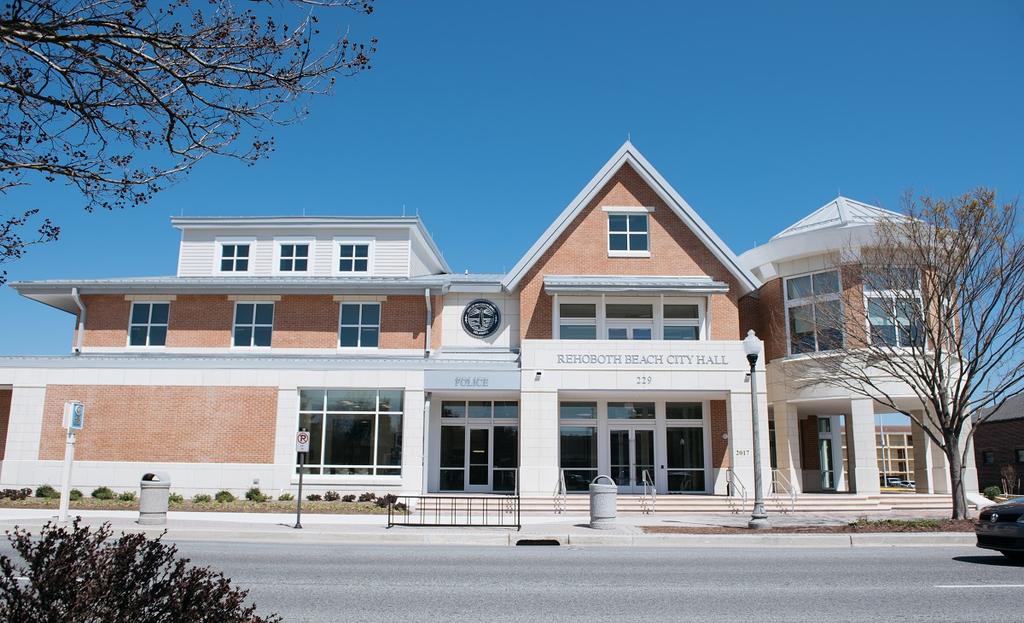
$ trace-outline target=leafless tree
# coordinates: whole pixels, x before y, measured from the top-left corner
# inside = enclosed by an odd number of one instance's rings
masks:
[[[356,42],[343,31],[320,42],[318,13],[331,9],[348,9],[365,14],[373,13],[373,0],[338,0],[248,1],[240,9],[232,0],[148,2],[144,0],[97,0],[54,2],[11,0],[0,9],[0,193],[39,181],[65,181],[81,191],[86,211],[139,205],[208,156],[227,156],[251,164],[271,154],[274,144],[267,130],[303,117],[305,97],[329,92],[336,78],[368,69],[377,41]],[[17,233],[32,215],[17,209],[0,218],[7,226],[0,230],[0,264],[22,256],[26,242],[53,240],[60,232],[44,220],[45,229],[27,239]]]
[[[904,197],[904,215],[879,221],[870,239],[856,248],[843,249],[834,258],[845,288],[838,300],[815,302],[813,321],[791,334],[795,351],[808,350],[807,358],[793,376],[803,385],[830,385],[873,400],[889,410],[903,414],[915,422],[946,456],[953,492],[953,518],[967,517],[963,475],[974,430],[968,425],[973,414],[977,424],[1023,388],[1024,369],[1024,245],[1017,231],[1017,203],[998,205],[994,191],[980,189],[949,200]],[[808,329],[818,334],[819,350],[798,348]]]

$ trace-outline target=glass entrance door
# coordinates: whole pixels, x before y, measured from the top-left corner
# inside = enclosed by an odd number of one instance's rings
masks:
[[[625,493],[642,493],[645,472],[653,486],[655,475],[655,433],[654,428],[629,427],[609,430],[610,468],[611,476],[619,486],[619,491]]]
[[[831,424],[831,419],[827,417],[819,417],[818,422],[818,430],[819,434],[818,445],[821,478],[820,483],[822,491],[830,491],[835,490],[836,486],[835,479],[835,468],[833,458],[833,444]]]
[[[490,428],[469,428],[469,436],[468,479],[466,491],[490,491]]]

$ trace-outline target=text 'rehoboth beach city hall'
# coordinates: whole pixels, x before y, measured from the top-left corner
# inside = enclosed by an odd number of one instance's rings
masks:
[[[145,471],[165,470],[181,493],[259,487],[271,492],[294,490],[299,478],[294,434],[305,428],[312,438],[303,477],[308,489],[405,494],[518,492],[525,498],[550,499],[554,490],[583,491],[598,474],[611,475],[624,495],[652,489],[682,503],[717,502],[754,484],[751,385],[742,339],[752,328],[765,344],[756,368],[763,468],[773,491],[829,507],[854,498],[864,505],[881,504],[875,403],[825,386],[800,389],[787,381],[787,366],[843,337],[815,324],[814,306],[837,304],[841,292],[863,291],[866,304],[876,294],[829,265],[830,253],[893,213],[840,196],[756,248],[737,256],[628,141],[605,164],[506,274],[453,273],[419,217],[308,216],[172,218],[181,236],[176,276],[19,282],[12,285],[22,295],[76,317],[68,356],[0,357],[0,479],[5,487],[59,482],[65,439],[61,413],[66,400],[84,403],[87,426],[78,434],[74,485],[134,488]],[[914,488],[921,494],[948,494],[951,486],[943,455],[923,434],[913,434]],[[973,462],[966,472],[967,491],[978,490]]]

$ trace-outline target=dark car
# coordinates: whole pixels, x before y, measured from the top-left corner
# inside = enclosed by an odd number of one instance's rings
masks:
[[[1004,503],[984,508],[980,513],[975,528],[977,539],[977,547],[998,551],[1011,560],[1024,563],[1024,497],[1019,497]]]

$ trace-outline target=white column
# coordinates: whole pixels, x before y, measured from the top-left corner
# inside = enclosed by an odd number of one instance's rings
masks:
[[[558,483],[559,463],[558,393],[554,390],[546,391],[522,391],[520,403],[520,459],[519,474],[521,496],[552,496]]]
[[[934,492],[934,487],[932,481],[932,460],[933,451],[937,450],[922,427],[912,420],[911,424],[914,466],[915,492],[929,494]],[[923,411],[915,414],[919,419],[924,417]]]
[[[850,401],[850,413],[846,419],[849,460],[849,472],[850,490],[862,495],[880,494],[880,474],[878,469],[874,406],[871,399],[855,399]]]
[[[730,392],[727,404],[728,432],[729,436],[728,451],[731,458],[731,466],[738,479],[747,489],[748,497],[752,499],[754,494],[753,425],[750,393]],[[765,495],[769,492],[771,481],[770,453],[768,439],[768,423],[766,394],[759,390],[758,401],[759,423],[761,432],[762,482]],[[759,386],[763,388],[763,370],[759,370]]]
[[[929,459],[927,466],[930,492],[938,494],[950,494],[952,490],[949,474],[948,461],[942,448],[921,431],[923,438],[927,444]],[[921,416],[930,429],[934,431],[936,427],[931,423],[930,416],[922,411]],[[974,486],[977,487],[976,472],[974,478]],[[915,460],[917,452],[915,439]],[[915,475],[918,468],[915,467]]]
[[[783,401],[773,403],[773,409],[777,468],[788,481],[797,493],[802,492],[802,476],[800,466],[800,447],[799,420],[796,407]]]
[[[425,464],[424,429],[426,425],[425,400],[425,392],[421,389],[407,389],[404,394],[403,417],[402,480],[402,493],[416,495],[423,493],[424,472]]]

